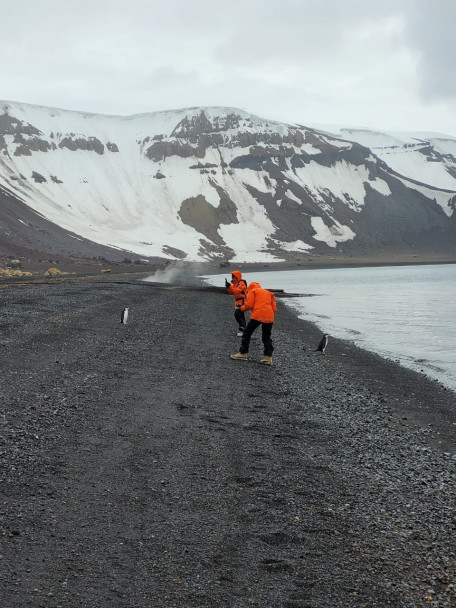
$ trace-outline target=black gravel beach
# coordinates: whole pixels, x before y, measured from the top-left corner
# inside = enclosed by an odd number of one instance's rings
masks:
[[[0,285],[1,410],[0,421],[0,607],[4,608],[263,608],[456,607],[456,394],[416,373],[332,337],[325,357],[314,351],[322,334],[312,325],[298,319],[280,297],[273,335],[275,347],[273,367],[259,364],[262,353],[260,335],[253,337],[249,362],[234,362],[227,357],[238,350],[232,298],[210,289],[146,283],[115,275]],[[123,306],[131,308],[128,324],[119,324]]]

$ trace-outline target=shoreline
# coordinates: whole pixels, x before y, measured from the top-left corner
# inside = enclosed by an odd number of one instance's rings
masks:
[[[409,360],[405,357],[403,358],[400,351],[396,353],[394,351],[383,350],[374,346],[359,344],[357,338],[343,337],[344,329],[339,326],[331,335],[331,341],[335,338],[346,342],[364,351],[381,357],[383,360],[392,362],[400,366],[405,369],[422,375],[432,382],[436,383],[445,389],[454,393],[456,400],[456,381],[454,377],[448,377],[449,372],[445,367],[445,363],[442,363],[443,368],[438,368],[438,362],[428,361],[429,371],[426,367],[426,361],[422,360],[418,361],[420,355],[416,353],[415,358],[410,354]],[[304,293],[300,294],[290,293],[287,298],[287,291],[277,290],[283,292],[278,295],[284,299],[287,306],[294,315],[298,318],[314,325],[316,329],[322,333],[325,331],[324,322],[314,318],[320,316],[315,313],[300,314],[293,304],[293,300],[300,297],[305,298],[319,294]],[[264,268],[260,271],[267,272],[281,272],[272,268]],[[441,373],[432,372],[433,369],[441,370]],[[269,288],[274,286],[265,284],[264,287]],[[300,269],[282,269],[285,270],[294,271]],[[361,336],[364,340],[367,336]],[[248,276],[245,271],[244,277]],[[205,284],[211,285],[210,281]]]
[[[121,275],[166,274],[170,273],[175,274],[179,278],[199,274],[228,274],[234,269],[259,272],[266,271],[351,268],[360,267],[425,265],[456,264],[456,255],[420,254],[385,254],[356,256],[352,255],[309,254],[308,256],[302,256],[293,261],[249,262],[228,262],[229,266],[221,266],[221,263],[208,261],[202,262],[171,260],[164,260],[160,263],[141,264],[104,261],[100,262],[81,259],[39,262],[35,260],[22,260],[21,264],[23,272],[32,272],[32,277],[20,277],[23,281],[44,278],[44,273],[51,268],[56,268],[61,273],[52,278],[62,280],[81,277],[96,277],[104,274]],[[3,276],[0,272],[0,283],[20,278]],[[9,262],[5,258],[0,265],[4,267]]]
[[[423,265],[437,265],[456,264],[456,256],[426,256],[413,254],[404,256],[371,256],[354,257],[314,256],[311,261],[303,259],[299,261],[292,262],[288,261],[280,262],[249,263],[245,262],[230,262],[230,266],[224,267],[212,265],[213,272],[206,274],[228,274],[234,269],[259,272],[266,271],[325,269],[368,267],[404,266]]]

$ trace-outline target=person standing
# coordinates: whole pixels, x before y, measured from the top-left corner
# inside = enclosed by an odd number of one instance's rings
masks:
[[[242,339],[239,352],[229,356],[235,360],[246,361],[249,349],[251,336],[260,325],[262,326],[262,340],[264,347],[264,355],[260,362],[271,366],[272,362],[272,356],[274,349],[271,334],[277,307],[274,294],[267,290],[262,288],[260,284],[256,282],[252,282],[248,287],[248,291],[246,300],[240,307],[240,311],[252,310],[250,319],[242,335]]]
[[[245,315],[241,308],[245,301],[247,289],[247,282],[242,278],[242,274],[239,270],[234,270],[231,275],[232,279],[230,284],[225,278],[225,286],[228,292],[234,296],[235,302],[235,307],[234,316],[238,326],[238,331],[237,336],[242,336],[246,326],[246,322]]]

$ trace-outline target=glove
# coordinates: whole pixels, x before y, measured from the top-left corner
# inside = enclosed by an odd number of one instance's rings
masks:
[[[225,287],[228,288],[230,287],[230,283],[228,282],[226,278],[225,279]]]

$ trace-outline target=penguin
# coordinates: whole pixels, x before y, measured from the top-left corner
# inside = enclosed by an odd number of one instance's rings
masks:
[[[121,314],[121,318],[120,323],[123,324],[127,324],[129,312],[129,308],[127,307],[125,307],[122,312]]]
[[[324,334],[319,343],[317,347],[314,352],[318,351],[320,352],[324,355],[329,340],[329,336],[328,334]]]

